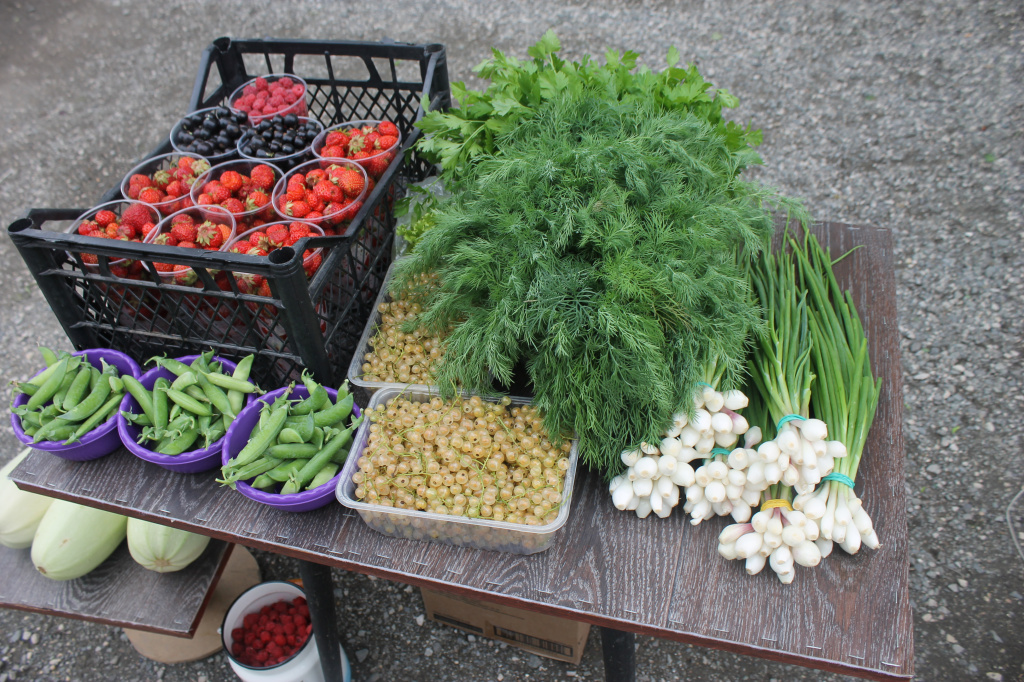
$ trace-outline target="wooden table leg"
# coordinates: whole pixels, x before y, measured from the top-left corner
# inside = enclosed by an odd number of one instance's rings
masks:
[[[343,671],[340,650],[340,640],[334,596],[334,587],[330,567],[315,563],[299,560],[299,570],[310,611],[310,615],[325,681],[343,681]]]
[[[616,630],[604,627],[600,627],[606,682],[635,682],[636,676],[635,637],[633,633]]]

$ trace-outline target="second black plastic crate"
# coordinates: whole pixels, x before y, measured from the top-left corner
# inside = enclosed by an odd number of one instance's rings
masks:
[[[213,347],[219,356],[236,357],[255,353],[253,377],[266,385],[282,385],[307,367],[321,380],[335,385],[343,378],[392,259],[394,224],[393,205],[408,183],[423,179],[431,168],[410,149],[421,132],[413,126],[427,102],[429,110],[450,106],[450,94],[444,46],[325,41],[235,40],[220,38],[205,49],[188,109],[193,110],[222,103],[235,88],[255,76],[270,73],[296,73],[307,81],[309,114],[327,126],[355,119],[386,119],[397,123],[403,135],[403,147],[343,236],[311,239],[274,252],[267,258],[91,238],[65,232],[83,209],[34,209],[8,227],[10,236],[75,347],[112,347],[143,361],[153,355],[181,355]],[[198,284],[186,286],[163,282],[153,267],[154,262],[193,265]],[[235,274],[265,278],[271,291],[269,298],[245,292]],[[132,280],[117,276],[122,270],[111,272],[110,261],[120,258],[143,262],[145,267]],[[304,250],[324,247],[323,264],[309,281],[302,267]],[[85,263],[82,253],[95,254],[99,263]],[[170,151],[169,142],[153,150],[153,155]],[[117,198],[113,189],[103,199]]]

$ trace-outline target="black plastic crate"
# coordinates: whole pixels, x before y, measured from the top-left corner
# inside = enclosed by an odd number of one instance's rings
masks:
[[[219,355],[235,358],[254,352],[253,378],[267,385],[279,385],[297,377],[302,368],[309,368],[321,380],[335,385],[343,378],[392,259],[395,220],[392,207],[409,183],[423,179],[431,168],[410,149],[421,132],[412,125],[423,114],[422,101],[432,110],[450,106],[450,94],[444,46],[327,41],[241,40],[220,37],[204,51],[188,110],[219,105],[241,84],[257,75],[288,72],[306,79],[309,114],[328,126],[356,119],[388,119],[394,121],[403,134],[401,150],[343,236],[311,238],[277,250],[267,258],[91,238],[65,232],[71,221],[87,209],[33,209],[7,227],[10,235],[75,348],[112,347],[141,360],[157,354],[182,355],[213,347]],[[192,265],[198,277],[198,287],[163,283],[153,267],[154,262]],[[241,292],[234,272],[264,277],[270,286],[271,298]],[[122,258],[143,262],[139,279],[125,279],[111,273],[110,261]],[[324,247],[322,267],[308,281],[301,263],[305,249]],[[222,289],[213,278],[218,271],[228,273]],[[81,253],[98,255],[98,264],[86,264]],[[120,197],[117,187],[101,198],[101,202]],[[171,152],[168,140],[150,155]]]

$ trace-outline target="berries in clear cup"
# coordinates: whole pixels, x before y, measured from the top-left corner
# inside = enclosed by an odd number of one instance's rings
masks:
[[[275,217],[271,202],[271,194],[276,182],[282,175],[282,171],[274,165],[253,161],[245,160],[226,162],[213,167],[197,179],[191,189],[191,198],[196,206],[219,206],[233,214],[237,227],[242,230],[253,226],[256,221],[269,221]]]
[[[252,79],[235,90],[228,99],[232,110],[247,115],[251,124],[256,125],[265,119],[278,115],[293,114],[297,116],[306,116],[308,111],[305,99],[307,88],[305,81],[297,76],[289,74],[270,74]]]
[[[313,153],[320,158],[337,158],[353,160],[363,167],[371,178],[379,180],[396,156],[401,144],[401,134],[394,122],[367,120],[344,123],[325,130],[313,144]]]
[[[322,227],[326,236],[338,235],[361,209],[365,197],[372,187],[372,181],[361,166],[353,162],[339,159],[320,159],[301,164],[284,176],[275,187],[272,200],[274,209],[283,219],[299,219]]]
[[[175,152],[150,158],[142,162],[127,174],[121,184],[121,191],[125,198],[153,205],[164,217],[192,205],[190,194],[191,187],[197,177],[210,168],[209,162],[199,156]]]
[[[91,209],[76,220],[69,228],[69,232],[92,238],[111,239],[140,243],[146,241],[160,221],[160,214],[153,206],[130,200],[122,200],[105,203]],[[143,274],[143,266],[141,261],[120,258],[108,260],[109,271],[113,276],[125,279],[139,279]],[[93,272],[99,272],[99,255],[82,251],[80,255],[85,268]]]
[[[195,111],[188,114],[177,123],[171,133],[171,143],[176,151],[193,154],[204,157],[214,163],[228,159],[236,153],[237,141],[249,128],[248,116],[231,110],[226,107],[220,106]]]

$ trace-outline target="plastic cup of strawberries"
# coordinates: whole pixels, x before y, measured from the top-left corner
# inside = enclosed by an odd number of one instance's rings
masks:
[[[141,243],[154,231],[161,218],[160,213],[154,207],[141,202],[130,200],[118,200],[98,205],[78,217],[69,228],[67,232],[98,239],[110,239]],[[143,264],[139,261],[122,258],[109,259],[107,264],[111,275],[124,279],[140,279],[143,275]],[[74,261],[81,257],[81,263],[88,272],[102,272],[98,255],[83,250],[79,253],[67,252]]]
[[[322,228],[312,223],[298,220],[279,220],[254,227],[240,233],[222,247],[223,251],[260,257],[265,257],[278,249],[288,247],[294,248],[299,240],[308,237],[321,237],[325,235]],[[268,290],[263,287],[264,279],[253,274],[234,272],[240,289],[245,293],[270,296]],[[303,267],[308,278],[312,277],[320,267],[323,259],[322,248],[304,250],[303,259]]]
[[[270,163],[248,160],[235,160],[216,165],[197,178],[192,187],[190,195],[195,206],[215,205],[226,209],[234,216],[237,230],[249,229],[257,221],[267,222],[274,219],[275,214],[271,202],[273,188],[283,175],[281,169]]]
[[[281,219],[289,220],[296,219],[312,223],[322,228],[325,236],[335,236],[343,233],[346,227],[358,213],[372,186],[372,181],[361,166],[354,162],[342,159],[317,159],[299,165],[287,173],[275,186],[272,198],[273,209]]]
[[[123,179],[121,185],[121,193],[127,199],[138,201],[154,206],[162,215],[166,216],[192,205],[190,193],[191,187],[197,177],[210,168],[209,162],[197,155],[174,152],[152,157],[144,161],[131,170]]]
[[[308,112],[306,101],[308,87],[305,80],[293,74],[267,74],[253,78],[236,89],[228,98],[230,110],[247,113],[251,124],[255,126],[262,120],[278,115],[294,114],[298,116],[306,116]]]
[[[315,139],[312,146],[314,155],[319,158],[340,158],[354,161],[366,169],[368,176],[375,180],[379,180],[395,158],[401,146],[402,136],[400,130],[393,122],[380,120],[358,120],[344,123],[328,128]]]
[[[232,214],[224,208],[217,206],[194,206],[180,210],[163,219],[150,236],[148,243],[156,245],[193,249],[218,251],[235,236],[236,223]],[[183,286],[201,286],[198,276],[190,265],[154,262],[153,266],[163,282]]]

